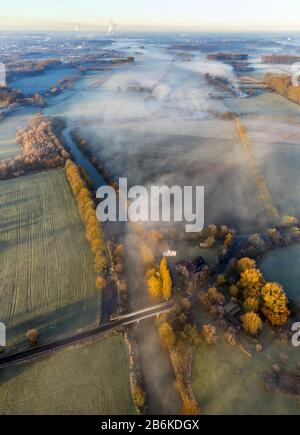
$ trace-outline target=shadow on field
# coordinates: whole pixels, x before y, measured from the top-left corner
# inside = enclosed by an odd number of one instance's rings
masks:
[[[17,317],[21,318],[21,315],[15,317],[13,326],[8,323],[7,330],[7,335],[8,343],[13,340],[16,344],[8,348],[7,354],[13,353],[20,350],[28,347],[25,336],[27,331],[31,329],[37,329],[39,333],[39,344],[43,344],[76,334],[81,330],[94,326],[97,320],[97,317],[101,315],[101,293],[74,303],[47,314],[44,314],[24,320],[17,321]]]
[[[45,225],[45,220],[34,220],[33,221],[31,217],[30,223],[25,218],[22,222],[24,223],[19,224],[19,222],[14,221],[11,226],[6,228],[6,231],[11,230],[15,230],[16,232],[22,229],[26,229],[27,236],[21,238],[17,237],[8,241],[6,240],[2,243],[0,239],[0,247],[3,252],[8,249],[19,246],[24,243],[28,243],[29,236],[28,229],[31,228],[36,228],[37,224]],[[42,232],[38,232],[35,234],[30,233],[30,238],[31,242],[37,240],[41,240],[47,238],[50,240],[53,238],[53,228]],[[55,226],[55,232],[58,237],[66,232],[70,232],[70,226],[66,224],[59,227]],[[80,221],[79,223],[73,226],[74,231],[82,232],[82,225]],[[0,228],[1,232],[5,230],[5,228]]]
[[[20,220],[18,216],[12,218],[4,220],[2,218],[0,225],[0,231],[7,232],[5,231],[15,230],[28,229],[28,218],[24,218]],[[40,222],[42,221],[35,218],[33,220],[31,216],[30,223],[31,221],[30,225],[33,226]]]

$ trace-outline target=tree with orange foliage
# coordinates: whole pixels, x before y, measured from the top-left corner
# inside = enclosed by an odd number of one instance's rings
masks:
[[[244,330],[251,335],[256,336],[263,327],[263,323],[261,319],[257,313],[253,312],[248,312],[250,313],[247,313],[241,318],[243,325]]]
[[[96,214],[94,201],[93,203],[91,195],[86,183],[82,178],[80,171],[76,164],[69,160],[67,160],[65,166],[66,174],[76,198],[79,210],[86,228],[86,237],[90,243],[91,249],[94,255],[94,269],[97,274],[102,274],[107,267],[107,262],[104,239],[102,228]]]
[[[163,238],[163,237],[160,231],[159,231],[155,229],[153,229],[153,230],[149,232],[149,239],[153,242],[157,244],[161,242]]]
[[[244,272],[249,269],[254,269],[256,268],[256,264],[255,260],[253,260],[249,258],[245,257],[245,258],[240,259],[237,264],[238,269],[240,272]]]
[[[240,290],[239,290],[238,286],[234,285],[231,285],[230,288],[230,295],[235,298],[237,298],[239,294]]]
[[[120,244],[116,246],[114,253],[115,257],[123,257],[124,255],[125,250],[124,245]]]
[[[218,291],[216,287],[211,287],[210,289],[209,287],[207,294],[208,294],[208,298],[211,303],[220,304],[222,304],[225,300],[225,299],[224,295],[220,292]]]
[[[39,338],[39,334],[37,329],[31,329],[26,333],[26,337],[28,342],[30,345],[30,346],[35,347],[38,345]]]
[[[215,246],[216,242],[216,239],[212,236],[210,236],[206,239],[205,244],[207,249],[211,249]]]
[[[293,226],[298,224],[298,220],[297,218],[293,216],[292,216],[287,215],[283,216],[282,220],[282,224],[286,226]]]
[[[101,253],[97,253],[94,258],[94,271],[97,273],[103,273],[107,266],[107,260],[105,256]]]
[[[228,248],[232,246],[233,242],[233,237],[232,233],[228,233],[226,237],[224,242],[224,246],[226,246]]]
[[[253,298],[260,298],[263,284],[263,278],[261,273],[260,270],[256,269],[248,269],[241,273],[239,284],[240,287],[243,291],[244,299]]]
[[[159,333],[160,339],[162,343],[167,349],[171,349],[175,345],[176,341],[176,337],[173,329],[171,325],[167,322],[164,322],[159,325]]]
[[[282,286],[276,283],[266,283],[262,290],[263,304],[262,311],[271,323],[272,325],[277,326],[282,326],[286,324],[288,320],[290,313],[288,309],[288,300],[282,287]]]
[[[152,299],[156,300],[160,300],[160,299],[162,296],[162,283],[159,277],[153,276],[152,275],[148,281],[148,287],[149,293]]]
[[[116,266],[115,269],[115,270],[118,274],[122,274],[124,271],[124,266],[123,264],[119,262]]]
[[[172,282],[168,266],[167,259],[166,257],[163,257],[160,264],[160,275],[162,283],[162,296],[165,301],[166,301],[170,300],[172,293]]]
[[[156,268],[151,268],[147,270],[146,273],[146,279],[148,280],[152,277],[156,275],[157,271],[156,272]]]
[[[103,290],[106,286],[107,284],[105,278],[101,276],[98,276],[96,280],[96,287],[101,290]]]
[[[91,242],[91,248],[93,253],[95,254],[101,251],[103,246],[103,241],[100,239],[96,239],[92,241]]]
[[[148,246],[144,243],[143,242],[140,246],[140,251],[142,259],[143,265],[146,267],[152,266],[154,264],[155,260],[154,255],[152,251],[149,246]]]
[[[259,308],[259,300],[256,298],[249,298],[247,299],[246,299],[243,305],[244,309],[248,312],[258,312]]]

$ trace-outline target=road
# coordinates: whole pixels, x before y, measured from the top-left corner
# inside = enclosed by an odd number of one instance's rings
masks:
[[[10,367],[16,364],[60,350],[68,346],[81,343],[82,342],[96,336],[100,336],[110,331],[112,331],[123,326],[127,326],[144,320],[150,318],[157,316],[162,313],[170,310],[175,305],[175,300],[171,300],[171,301],[154,306],[121,316],[113,320],[94,329],[86,331],[76,335],[50,343],[16,353],[4,356],[0,360],[0,368]]]

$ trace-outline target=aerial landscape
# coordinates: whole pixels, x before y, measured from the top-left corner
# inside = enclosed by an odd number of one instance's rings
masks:
[[[222,14],[223,2],[216,0],[209,6],[194,0],[167,2],[161,11],[157,0],[151,6],[132,0],[102,2],[75,0],[68,16],[69,0],[58,14],[56,0],[43,11],[36,0],[28,0],[26,7],[17,0],[12,0],[0,16],[0,415],[194,416],[207,415],[300,415],[300,168],[300,36],[299,3],[289,0],[291,13],[281,17],[276,0],[268,23],[265,7],[255,0],[246,22],[236,17],[236,0],[229,0],[227,13]],[[204,209],[197,209],[200,203],[187,195],[196,191]]]

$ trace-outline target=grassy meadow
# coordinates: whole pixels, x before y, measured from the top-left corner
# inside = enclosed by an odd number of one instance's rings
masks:
[[[124,341],[121,336],[109,336],[91,344],[78,348],[71,348],[35,362],[11,368],[0,373],[0,415],[11,414],[91,414],[95,415],[108,414],[135,414],[135,409],[130,390],[128,356]]]
[[[0,182],[0,319],[7,325],[8,343],[10,349],[24,340],[25,333],[32,328],[38,328],[42,342],[67,334],[74,333],[94,322],[101,311],[101,293],[96,289],[91,251],[85,237],[85,230],[73,195],[63,170],[53,170],[36,174]]]

